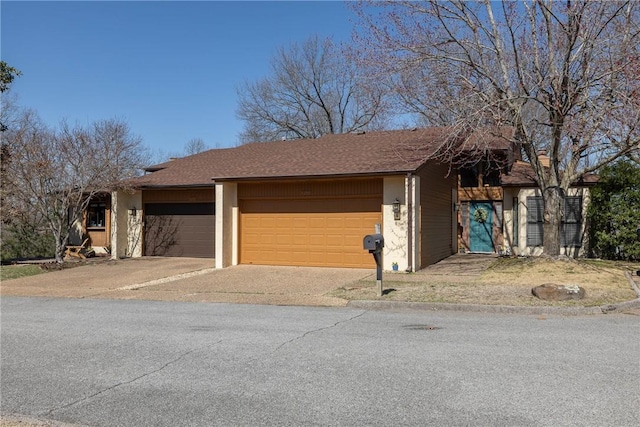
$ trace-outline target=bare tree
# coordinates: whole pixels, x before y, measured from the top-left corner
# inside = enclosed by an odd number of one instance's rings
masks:
[[[208,148],[205,143],[203,139],[199,138],[191,138],[186,144],[184,148],[184,154],[188,156],[191,155],[197,154],[201,152],[206,151]]]
[[[62,262],[66,245],[68,241],[73,219],[80,217],[93,197],[100,193],[118,188],[122,180],[139,174],[140,167],[146,162],[145,151],[140,138],[133,135],[125,122],[117,119],[98,121],[88,126],[71,126],[63,122],[58,129],[51,129],[44,125],[33,111],[24,111],[15,127],[10,127],[3,136],[11,152],[11,161],[7,166],[7,180],[12,191],[7,203],[10,210],[3,209],[3,217],[13,210],[28,213],[31,221],[44,223],[55,238],[56,248],[56,261]]]
[[[422,2],[406,1],[369,4],[364,2],[356,6],[362,28],[360,48],[370,67],[374,61],[382,74],[393,74],[397,93],[408,110],[422,114],[428,122],[444,121],[462,132],[454,132],[457,138],[486,125],[512,126],[515,131],[511,139],[522,147],[535,172],[535,179],[544,199],[544,252],[554,257],[560,253],[560,231],[564,198],[570,185],[587,173],[592,172],[624,155],[636,155],[640,147],[640,86],[639,82],[640,46],[640,3],[636,1],[566,1],[526,0],[515,2],[493,2],[435,1]],[[550,167],[544,167],[537,155],[540,150],[545,150],[551,160]],[[442,153],[444,158],[452,158],[457,144],[449,144]]]
[[[16,107],[15,98],[6,96],[6,92],[8,92],[15,77],[22,75],[20,71],[10,66],[4,61],[0,61],[0,92],[1,96],[0,103],[1,103],[0,110],[0,206],[4,206],[5,195],[9,189],[6,183],[7,166],[11,159],[11,150],[7,144],[3,133],[8,129],[9,122],[15,118]]]
[[[317,138],[325,134],[344,133],[384,127],[388,105],[385,101],[385,92],[378,85],[365,85],[365,78],[339,47],[330,39],[319,40],[317,35],[300,44],[293,44],[288,49],[280,48],[272,59],[270,76],[253,83],[247,83],[238,90],[239,102],[237,116],[246,123],[240,137],[241,142],[267,141],[280,139]]]

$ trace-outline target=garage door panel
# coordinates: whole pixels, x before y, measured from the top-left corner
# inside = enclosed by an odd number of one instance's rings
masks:
[[[144,254],[150,256],[214,257],[215,251],[215,217],[214,212],[215,208],[213,203],[147,203],[144,207]]]
[[[310,236],[306,235],[294,235],[292,239],[292,244],[296,246],[299,246],[306,247],[310,244],[311,240],[310,241]]]
[[[381,211],[382,197],[361,199],[316,200],[312,201],[300,200],[240,200],[240,262],[251,264],[314,266],[336,266],[373,268],[375,264],[370,254],[362,249],[362,239],[364,235],[372,233],[376,224],[382,221]]]

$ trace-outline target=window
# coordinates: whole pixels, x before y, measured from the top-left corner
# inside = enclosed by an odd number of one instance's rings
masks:
[[[527,197],[527,229],[526,242],[527,246],[543,246],[543,222],[544,206],[542,197]]]
[[[477,165],[469,168],[460,168],[460,183],[461,187],[478,187],[479,182],[478,179],[478,170]]]
[[[582,197],[578,196],[566,197],[564,201],[564,215],[561,226],[560,239],[560,245],[564,247],[577,247],[581,246],[581,232],[582,218],[581,214],[582,202]],[[527,246],[543,246],[543,221],[544,207],[542,197],[527,197]]]
[[[88,208],[87,213],[87,228],[105,228],[105,223],[106,203],[91,203]]]
[[[561,232],[561,246],[566,247],[577,247],[581,246],[581,228],[582,220],[581,215],[582,201],[582,197],[578,196],[573,197],[566,197],[564,203],[564,214]]]
[[[500,170],[495,168],[492,168],[485,172],[485,174],[483,178],[483,184],[484,186],[488,186],[497,187],[501,185],[500,180]]]

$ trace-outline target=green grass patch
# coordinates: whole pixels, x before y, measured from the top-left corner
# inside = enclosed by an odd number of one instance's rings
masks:
[[[26,277],[41,274],[45,272],[38,265],[24,264],[18,265],[6,265],[0,266],[0,280],[8,280],[22,277]]]

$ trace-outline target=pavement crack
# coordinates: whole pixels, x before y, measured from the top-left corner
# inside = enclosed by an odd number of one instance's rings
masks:
[[[177,357],[167,362],[161,366],[151,371],[145,373],[127,381],[120,382],[97,392],[56,408],[54,408],[46,412],[45,416],[49,416],[56,412],[63,410],[94,398],[119,387],[133,383],[139,380],[159,372],[176,363],[185,357],[202,349],[200,347],[181,354]],[[212,344],[218,344],[223,341],[221,340]]]
[[[278,351],[285,346],[294,342],[302,339],[309,335],[325,330],[333,328],[343,323],[346,323],[354,320],[362,316],[368,312],[363,310],[363,312],[344,320],[339,321],[331,325],[315,329],[308,331],[301,335],[293,338],[280,344],[274,351],[274,353]]]

